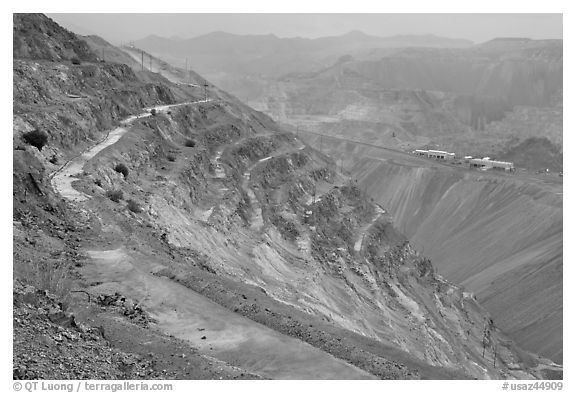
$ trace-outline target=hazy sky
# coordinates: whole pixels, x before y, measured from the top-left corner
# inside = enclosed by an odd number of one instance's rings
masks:
[[[496,37],[527,37],[536,39],[551,38],[562,38],[562,14],[557,14],[47,14],[54,20],[73,31],[82,34],[96,34],[116,44],[122,41],[135,40],[153,34],[166,37],[177,36],[183,38],[189,38],[215,31],[224,31],[237,34],[274,34],[280,37],[317,37],[343,34],[353,30],[359,30],[371,35],[384,36],[408,34],[431,34],[452,38],[462,38],[477,42],[483,42]]]

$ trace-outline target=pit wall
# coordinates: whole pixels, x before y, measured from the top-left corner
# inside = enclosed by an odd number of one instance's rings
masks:
[[[405,154],[324,138],[322,150],[338,161],[343,156],[343,166],[392,217],[395,225],[423,255],[430,257],[436,269],[449,280],[465,286],[495,318],[497,324],[524,348],[541,354],[562,363],[562,274],[563,252],[562,184],[528,181],[518,174],[496,174],[452,167]],[[314,147],[319,147],[319,137],[305,139]]]

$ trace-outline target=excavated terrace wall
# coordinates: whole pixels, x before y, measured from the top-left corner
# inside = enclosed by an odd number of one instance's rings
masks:
[[[474,292],[478,299],[495,317],[497,324],[526,349],[542,354],[562,363],[562,279],[563,247],[562,189],[561,184],[528,181],[517,176],[501,176],[438,165],[405,155],[324,138],[324,151],[336,158],[345,157],[344,165],[376,201],[391,214],[396,226],[420,252],[429,257],[442,275]],[[318,147],[318,138],[309,138],[310,145]]]

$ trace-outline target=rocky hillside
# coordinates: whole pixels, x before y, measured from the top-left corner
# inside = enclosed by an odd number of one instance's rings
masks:
[[[15,329],[14,348],[17,379],[50,376],[82,378],[256,378],[337,379],[556,378],[562,370],[551,362],[517,348],[470,293],[440,276],[428,258],[418,252],[394,226],[386,207],[377,205],[360,185],[338,171],[333,161],[283,130],[267,116],[253,110],[217,90],[209,89],[209,100],[172,70],[164,76],[115,63],[85,62],[74,64],[14,58],[14,292],[18,302],[14,312]],[[100,360],[111,365],[101,372],[87,366],[60,373],[67,359],[43,350],[57,362],[40,362],[30,343],[39,340],[40,331],[50,331],[49,338],[66,345],[68,355],[84,359],[105,347],[111,352]],[[40,303],[48,310],[30,314],[29,306]],[[21,42],[33,41],[36,33],[17,37]],[[99,343],[89,343],[97,330]]]
[[[96,56],[85,43],[78,39],[75,34],[63,28],[49,18],[42,14],[19,14],[15,13],[13,16],[13,58],[32,59],[39,59],[53,61],[57,61],[70,60],[75,58],[81,61],[96,61]]]
[[[531,169],[542,170],[545,168],[551,171],[558,172],[562,172],[563,164],[563,155],[558,146],[551,143],[549,139],[534,137],[525,140],[515,146],[512,146],[502,152],[501,155],[506,160],[518,163],[518,166]]]

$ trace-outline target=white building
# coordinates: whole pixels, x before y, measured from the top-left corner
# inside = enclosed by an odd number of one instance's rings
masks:
[[[480,159],[478,158],[469,160],[471,168],[479,168],[494,169],[508,171],[513,171],[515,170],[513,162],[508,162],[492,160],[487,157]]]
[[[445,160],[454,160],[455,158],[455,153],[451,153],[444,151],[433,150],[429,150],[428,153],[428,158],[440,159]]]
[[[454,160],[455,158],[455,153],[451,153],[443,151],[433,150],[420,150],[418,149],[413,151],[413,154],[420,156],[424,156],[424,157],[437,159],[448,160]]]

